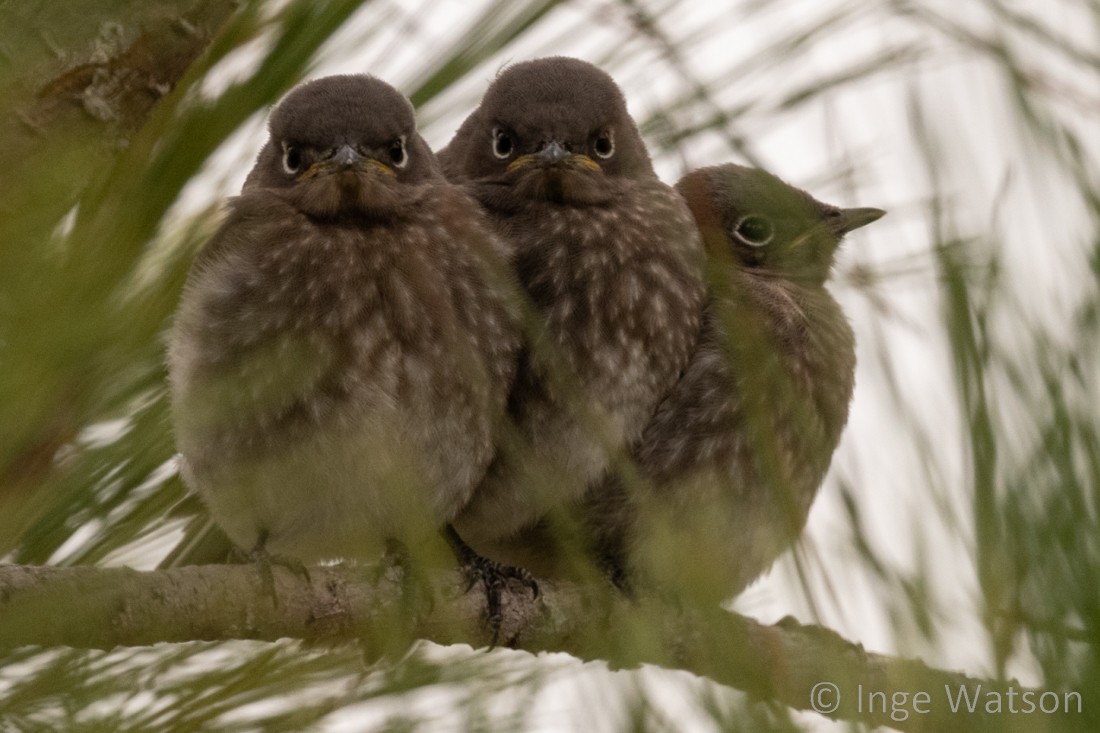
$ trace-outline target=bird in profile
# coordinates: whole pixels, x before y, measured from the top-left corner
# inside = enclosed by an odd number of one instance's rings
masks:
[[[660,405],[634,449],[639,477],[634,482],[611,476],[592,487],[584,512],[602,562],[621,587],[634,588],[640,585],[716,602],[740,592],[798,538],[845,426],[854,384],[855,352],[853,332],[842,309],[825,287],[842,236],[879,218],[886,212],[872,208],[839,208],[825,204],[765,171],[732,164],[695,170],[677,183],[695,218],[706,248],[709,298],[700,338],[682,376]]]
[[[239,548],[304,563],[333,559],[372,559],[393,540],[411,548],[436,536],[470,500],[491,459],[515,369],[519,339],[513,304],[508,302],[505,251],[474,202],[444,179],[430,150],[416,130],[412,105],[397,90],[372,76],[331,76],[298,86],[273,111],[268,139],[225,221],[198,256],[189,275],[170,336],[168,355],[173,420],[183,480],[202,498],[214,520]],[[458,552],[462,543],[449,527],[447,533]]]
[[[639,438],[655,407],[685,366],[699,331],[704,296],[701,241],[683,198],[657,178],[643,141],[614,80],[599,68],[575,58],[551,57],[510,65],[492,82],[478,108],[466,119],[439,157],[445,174],[477,198],[511,248],[517,274],[533,312],[508,408],[515,427],[512,451],[503,450],[455,523],[463,537],[492,556],[515,537],[582,500],[587,487],[607,469],[614,454]]]

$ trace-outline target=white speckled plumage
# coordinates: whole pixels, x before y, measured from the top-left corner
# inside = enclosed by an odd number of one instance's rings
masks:
[[[173,326],[168,356],[175,430],[184,479],[206,502],[215,520],[238,546],[249,550],[265,536],[268,551],[308,562],[330,558],[371,558],[390,539],[416,543],[451,520],[467,502],[489,463],[515,367],[518,337],[513,311],[493,285],[503,271],[503,245],[493,237],[475,202],[443,179],[414,127],[411,106],[393,89],[370,77],[334,77],[306,85],[290,95],[273,116],[271,137],[241,195],[230,202],[228,218],[194,264]],[[300,176],[286,176],[281,158],[286,144],[314,145],[319,162]],[[341,144],[355,145],[367,162],[358,168],[333,170],[326,157]],[[398,138],[408,141],[408,163],[398,168],[384,157]]]
[[[704,295],[701,242],[684,201],[655,176],[647,152],[616,85],[604,72],[576,59],[552,58],[518,64],[503,71],[440,157],[445,172],[479,199],[513,249],[517,274],[538,315],[539,329],[523,356],[509,405],[524,447],[514,455],[499,457],[455,524],[476,547],[507,540],[559,510],[579,502],[589,485],[607,469],[614,454],[637,439],[661,398],[678,376],[698,336]],[[503,130],[510,136],[506,155],[494,148]],[[596,146],[601,138],[614,140],[614,153]]]

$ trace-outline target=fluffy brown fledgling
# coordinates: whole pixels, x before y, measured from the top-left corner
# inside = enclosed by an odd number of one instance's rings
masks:
[[[642,479],[632,485],[611,477],[591,492],[585,512],[604,562],[620,585],[653,587],[712,602],[738,594],[798,538],[845,425],[854,384],[855,344],[849,321],[825,286],[842,235],[878,219],[885,212],[869,208],[842,209],[822,203],[763,170],[727,165],[692,171],[676,185],[690,207],[704,239],[710,297],[700,340],[682,377],[661,404],[634,451]]]
[[[698,335],[704,294],[701,242],[683,198],[657,178],[644,144],[614,80],[595,66],[573,58],[551,57],[515,64],[503,70],[439,157],[445,173],[477,198],[511,247],[520,282],[534,306],[536,318],[508,405],[518,433],[518,449],[502,452],[454,525],[476,548],[506,542],[558,510],[578,503],[589,485],[606,470],[614,453],[637,440],[659,401],[681,373]]]
[[[386,83],[368,76],[334,76],[307,83],[292,91],[271,115],[270,136],[226,220],[193,264],[171,333],[168,359],[174,424],[184,482],[203,498],[214,519],[238,547],[268,552],[306,563],[332,558],[373,559],[391,539],[411,547],[435,534],[466,505],[489,464],[514,373],[519,340],[515,315],[494,283],[504,270],[504,250],[472,200],[444,179],[430,150],[416,130],[412,105]]]

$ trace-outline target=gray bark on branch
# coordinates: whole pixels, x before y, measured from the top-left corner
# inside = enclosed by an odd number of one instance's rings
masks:
[[[684,670],[797,710],[815,710],[831,717],[906,730],[1042,730],[1052,723],[1052,715],[986,711],[991,694],[1020,708],[1024,691],[1038,701],[1040,691],[932,668],[920,661],[871,653],[827,629],[785,620],[772,627],[720,609],[694,613],[646,600],[630,601],[606,590],[565,583],[544,583],[538,601],[521,591],[506,594],[502,639],[507,646],[530,651],[562,651],[584,660],[605,660],[618,669],[648,664]],[[308,580],[280,567],[274,568],[275,598],[265,592],[254,566],[214,565],[145,572],[125,568],[10,566],[0,566],[0,650],[30,645],[102,649],[170,642],[294,638],[312,642],[357,641],[369,657],[400,652],[416,639],[483,646],[488,642],[483,593],[465,591],[465,582],[458,572],[437,572],[430,577],[435,602],[410,606],[402,579],[393,572],[376,578],[372,569],[333,567],[311,569]],[[949,703],[962,692],[978,703],[974,712]],[[914,693],[928,692],[929,703],[914,705]],[[894,693],[908,693],[908,700],[898,708]]]

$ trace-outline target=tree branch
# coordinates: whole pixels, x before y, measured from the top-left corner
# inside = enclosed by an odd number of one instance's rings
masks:
[[[815,709],[832,717],[909,730],[1034,730],[1034,715],[1023,714],[1028,698],[1037,706],[1041,699],[1073,715],[1080,708],[1073,698],[931,668],[920,661],[870,653],[829,630],[785,620],[772,627],[725,611],[687,612],[649,601],[628,601],[606,590],[563,583],[543,583],[543,594],[537,602],[524,592],[507,593],[502,637],[508,646],[531,651],[564,651],[586,660],[602,659],[619,668],[649,664],[682,669],[798,710]],[[275,598],[264,592],[256,567],[224,565],[196,566],[147,573],[123,568],[18,566],[0,566],[0,649],[32,645],[103,649],[168,642],[295,638],[310,641],[358,640],[367,655],[398,652],[416,638],[481,646],[488,641],[483,594],[468,592],[459,573],[439,572],[430,576],[435,602],[412,614],[399,576],[391,573],[375,579],[367,571],[341,567],[311,569],[308,581],[281,567],[274,568]],[[1001,703],[1001,714],[991,714],[986,707],[995,696]],[[971,713],[966,699],[978,702]],[[926,692],[927,702],[914,696]]]

